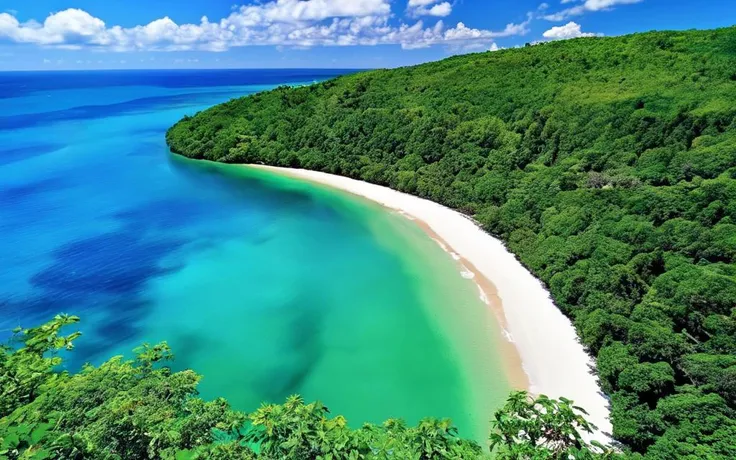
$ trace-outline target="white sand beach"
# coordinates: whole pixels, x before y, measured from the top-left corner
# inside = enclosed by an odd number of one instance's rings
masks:
[[[472,220],[458,212],[430,201],[361,181],[314,171],[263,166],[253,166],[282,174],[331,186],[366,198],[403,213],[422,222],[445,242],[451,250],[472,264],[477,271],[495,286],[503,308],[507,337],[516,347],[524,370],[528,377],[531,392],[556,398],[567,397],[589,412],[588,419],[599,428],[592,438],[605,443],[610,441],[608,434],[612,431],[607,400],[600,389],[593,371],[594,360],[585,352],[570,321],[556,307],[541,282],[532,275],[499,240],[480,229]]]

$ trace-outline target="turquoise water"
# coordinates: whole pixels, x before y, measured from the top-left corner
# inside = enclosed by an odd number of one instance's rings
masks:
[[[399,416],[412,423],[425,416],[452,417],[466,435],[480,439],[491,410],[499,405],[508,388],[495,348],[496,328],[472,281],[461,278],[456,263],[413,223],[378,206],[340,192],[243,167],[197,163],[169,155],[164,140],[165,129],[177,119],[227,99],[287,83],[308,83],[331,75],[323,71],[216,72],[184,73],[0,74],[0,261],[0,335],[16,326],[37,324],[60,312],[81,315],[83,336],[67,365],[74,370],[87,361],[98,363],[115,354],[125,354],[142,342],[168,341],[176,355],[175,368],[192,368],[203,375],[202,397],[226,396],[239,410],[252,410],[263,401],[280,402],[293,392],[324,401],[333,412],[346,415],[353,425]]]

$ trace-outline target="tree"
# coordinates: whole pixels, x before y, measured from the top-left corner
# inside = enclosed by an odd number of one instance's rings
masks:
[[[79,317],[67,315],[57,315],[53,320],[39,327],[27,329],[16,328],[12,340],[12,346],[0,347],[0,418],[10,414],[18,407],[34,400],[38,393],[40,387],[50,379],[61,377],[52,370],[63,361],[57,354],[59,350],[73,350],[73,343],[81,334],[76,332],[66,336],[60,335],[60,330],[64,327],[79,322]]]
[[[534,398],[524,391],[511,393],[505,406],[496,413],[492,421],[491,452],[503,459],[572,459],[611,458],[614,452],[595,441],[588,443],[583,438],[584,434],[591,434],[597,428],[585,419],[586,412],[581,408],[573,405],[573,401],[563,398],[557,400],[551,399],[544,395]]]

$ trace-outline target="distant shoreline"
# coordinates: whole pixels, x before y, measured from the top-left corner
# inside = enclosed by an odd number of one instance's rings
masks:
[[[547,395],[554,398],[567,397],[589,412],[589,420],[599,428],[593,439],[609,443],[612,430],[607,398],[603,395],[593,371],[594,361],[584,350],[571,323],[558,309],[541,283],[504,247],[503,243],[482,230],[467,216],[436,203],[384,187],[340,176],[308,170],[283,168],[260,165],[248,165],[244,167],[266,170],[298,179],[319,183],[365,198],[410,216],[428,235],[438,241],[448,252],[456,254],[462,264],[475,274],[474,280],[485,295],[484,299],[497,317],[507,339],[500,347],[509,382],[515,388],[528,388],[531,393]]]

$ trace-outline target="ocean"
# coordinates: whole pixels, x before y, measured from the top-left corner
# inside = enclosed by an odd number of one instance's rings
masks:
[[[400,417],[413,424],[423,417],[452,417],[464,435],[482,440],[493,409],[501,405],[509,387],[497,348],[498,330],[473,281],[462,277],[456,262],[410,220],[365,200],[337,191],[245,167],[194,162],[170,155],[164,140],[165,130],[184,115],[191,115],[217,103],[283,85],[304,85],[350,72],[349,70],[263,70],[16,72],[0,74],[0,339],[7,340],[14,326],[35,326],[62,312],[80,316],[83,335],[63,365],[73,372],[86,362],[98,364],[115,355],[132,356],[131,350],[141,343],[167,341],[176,355],[174,369],[191,368],[204,376],[200,387],[202,398],[226,397],[236,408],[249,412],[264,402],[281,402],[292,393],[323,401],[333,413],[345,415],[353,426]]]

